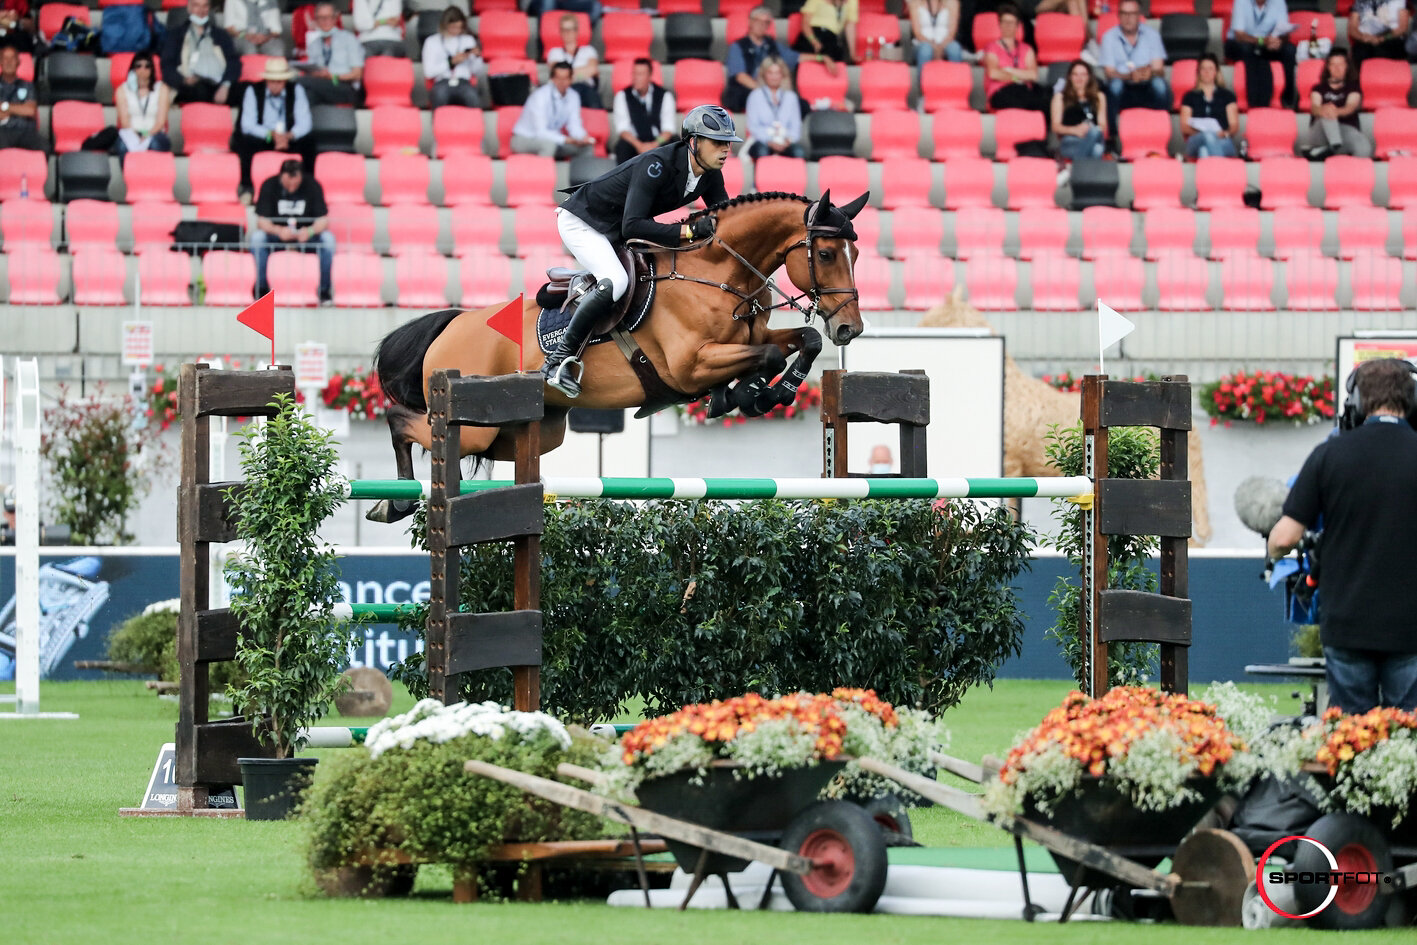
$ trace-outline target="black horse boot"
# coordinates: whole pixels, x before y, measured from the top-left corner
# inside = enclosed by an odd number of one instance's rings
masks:
[[[579,356],[594,326],[610,309],[613,302],[613,285],[610,279],[602,279],[583,295],[561,337],[556,349],[547,356],[541,371],[547,384],[573,399],[580,395],[583,366]]]

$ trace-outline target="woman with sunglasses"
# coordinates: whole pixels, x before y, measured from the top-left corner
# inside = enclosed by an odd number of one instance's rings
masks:
[[[118,138],[114,148],[122,162],[125,153],[150,150],[167,152],[172,150],[167,131],[167,122],[170,103],[170,91],[167,85],[157,81],[153,56],[145,51],[134,55],[125,81],[115,90],[114,103],[117,115]]]

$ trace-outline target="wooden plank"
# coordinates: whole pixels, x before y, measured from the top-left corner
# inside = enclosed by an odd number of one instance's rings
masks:
[[[1192,620],[1192,602],[1185,598],[1175,598],[1134,590],[1106,590],[1100,596],[1098,621],[1100,636],[1106,642],[1121,642],[1140,641],[1189,646],[1191,642]]]
[[[1142,426],[1189,431],[1192,427],[1192,410],[1191,389],[1183,375],[1176,384],[1159,381],[1138,382],[1109,380],[1103,382],[1100,421],[1102,427]]]
[[[176,764],[174,779],[178,787],[178,807],[187,810],[207,808],[207,788],[198,783],[198,771],[196,726],[209,720],[209,681],[207,667],[196,660],[196,611],[208,608],[210,570],[208,557],[209,545],[197,537],[198,490],[210,480],[210,420],[196,414],[198,378],[208,372],[204,365],[184,364],[179,371],[178,408],[182,417],[178,501],[179,583],[180,601],[176,641],[176,654],[179,666],[178,719],[175,732]]]
[[[900,476],[908,478],[928,478],[927,427],[908,424],[899,424]]]
[[[544,415],[544,383],[539,374],[516,374],[493,377],[459,377],[450,385],[448,423],[478,426],[502,426],[541,420]]]
[[[513,539],[514,571],[514,608],[524,611],[540,612],[541,549],[539,528],[534,532]],[[523,424],[514,435],[514,477],[519,486],[540,489],[541,423]],[[513,707],[520,711],[534,711],[540,709],[540,654],[538,637],[538,654],[536,660],[523,665],[513,663]]]
[[[200,610],[196,612],[196,633],[195,662],[202,663],[229,661],[235,658],[237,639],[240,629],[239,622],[228,608],[210,610]]]
[[[930,761],[940,768],[972,782],[982,784],[993,776],[982,766],[935,751],[930,751],[929,756]]]
[[[466,771],[506,783],[559,804],[594,814],[608,820],[719,853],[765,864],[775,869],[806,876],[813,868],[810,860],[794,853],[656,813],[633,805],[617,802],[568,785],[479,761],[470,760],[465,763]]]
[[[459,378],[458,371],[435,371],[429,382],[429,419],[431,430],[431,485],[427,506],[427,544],[430,550],[430,588],[429,607],[425,629],[425,663],[430,697],[447,704],[459,700],[458,686],[447,686],[447,663],[448,615],[459,608],[460,550],[448,541],[450,522],[450,499],[460,494],[460,428],[448,422],[449,385]]]
[[[446,675],[451,676],[480,669],[517,666],[540,666],[542,659],[543,614],[537,609],[492,613],[448,613],[447,618],[446,651]]]
[[[822,402],[820,408],[820,415],[823,428],[823,478],[844,478],[848,476],[847,445],[850,425],[840,412],[841,382],[846,372],[842,370],[829,370],[822,373]]]
[[[195,743],[195,783],[206,786],[241,784],[241,775],[237,759],[242,757],[257,758],[273,758],[275,753],[273,747],[261,745],[252,732],[249,720],[238,718],[195,725],[193,731]]]
[[[1097,482],[1097,510],[1100,532],[1105,535],[1157,535],[1165,537],[1190,538],[1192,530],[1191,482],[1184,480],[1133,480],[1104,478]]]
[[[244,482],[230,482],[208,483],[196,487],[196,520],[195,525],[198,541],[223,543],[235,541],[237,537],[233,514],[234,506],[224,495],[226,490],[235,487],[239,492],[245,488]]]
[[[614,839],[593,839],[574,841],[554,841],[504,844],[493,851],[489,859],[501,861],[541,860],[572,857],[634,857],[636,848],[631,841]],[[662,839],[645,839],[640,842],[641,852],[646,855],[667,852],[668,846]]]
[[[930,423],[929,379],[921,372],[847,372],[842,377],[838,410],[840,416],[851,422],[899,423],[924,426]]]
[[[544,494],[542,486],[538,483],[512,486],[451,497],[449,501],[448,545],[463,546],[510,539],[528,535],[540,535],[544,527]]]
[[[557,766],[557,774],[563,777],[567,777],[597,785],[605,781],[606,775],[599,771],[570,763],[562,763]]]
[[[260,371],[218,371],[206,370],[199,372],[196,388],[196,406],[194,416],[273,416],[276,411],[270,404],[278,393],[294,394],[294,376],[289,367],[282,366],[276,370]]]

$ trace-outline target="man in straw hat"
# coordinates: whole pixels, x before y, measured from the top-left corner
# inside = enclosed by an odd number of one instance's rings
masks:
[[[296,74],[284,57],[270,57],[266,62],[263,75],[264,86],[248,86],[243,98],[240,119],[231,139],[231,148],[239,156],[241,173],[237,197],[247,203],[253,195],[252,164],[255,153],[263,151],[285,152],[301,157],[307,172],[313,165],[312,114],[308,98],[304,89],[294,81]]]

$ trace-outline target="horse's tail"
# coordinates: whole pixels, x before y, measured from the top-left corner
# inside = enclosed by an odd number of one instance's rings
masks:
[[[427,412],[423,371],[424,358],[429,347],[454,318],[462,313],[462,309],[447,309],[433,312],[405,323],[388,334],[380,341],[374,356],[374,367],[384,393],[396,403],[419,412]]]

